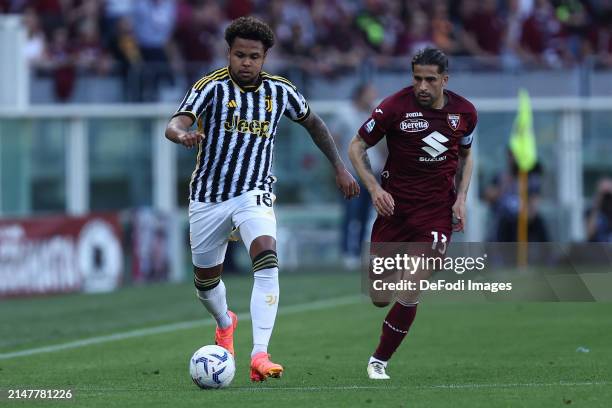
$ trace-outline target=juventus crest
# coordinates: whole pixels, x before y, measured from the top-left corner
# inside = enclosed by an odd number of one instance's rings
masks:
[[[272,100],[270,96],[267,96],[265,99],[265,108],[267,112],[272,112],[273,108],[273,104]]]

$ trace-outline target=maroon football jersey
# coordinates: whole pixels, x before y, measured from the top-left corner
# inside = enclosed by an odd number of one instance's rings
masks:
[[[373,146],[386,136],[389,155],[381,175],[382,187],[393,196],[395,203],[394,215],[408,217],[413,225],[425,225],[442,217],[450,222],[452,206],[456,199],[454,180],[457,169],[459,148],[471,148],[472,134],[477,122],[477,114],[475,108],[469,101],[455,93],[445,90],[447,104],[441,109],[426,108],[419,105],[413,91],[413,87],[407,87],[385,99],[374,111],[359,130],[359,134],[364,141]]]

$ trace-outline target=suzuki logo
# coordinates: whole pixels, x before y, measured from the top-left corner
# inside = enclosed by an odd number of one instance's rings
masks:
[[[437,131],[430,134],[422,139],[428,146],[421,147],[423,148],[421,149],[428,153],[434,158],[447,151],[449,149],[442,144],[449,141],[449,139]]]

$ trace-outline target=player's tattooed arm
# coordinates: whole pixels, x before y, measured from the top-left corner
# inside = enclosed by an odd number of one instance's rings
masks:
[[[359,176],[367,187],[371,185],[378,184],[374,175],[373,172],[367,151],[370,146],[357,134],[352,140],[349,147],[349,157],[355,169],[357,169]]]
[[[169,122],[166,128],[165,133],[166,138],[175,143],[184,145],[186,147],[191,148],[198,145],[205,135],[197,131],[191,131],[190,129],[193,124],[193,118],[186,115],[179,115],[172,118]]]
[[[300,124],[307,130],[316,146],[323,152],[335,169],[336,177],[336,183],[339,188],[347,199],[353,198],[359,194],[359,185],[348,171],[339,155],[336,145],[329,130],[321,118],[315,113],[311,111],[310,115]]]
[[[316,113],[311,111],[310,115],[304,121],[299,123],[308,131],[312,139],[319,149],[323,152],[335,169],[345,169],[345,165],[342,161],[340,157],[336,146],[329,130],[321,118]]]
[[[452,208],[453,216],[453,231],[463,231],[466,225],[466,201],[473,168],[473,159],[471,153],[471,149],[467,149],[459,148],[459,160],[456,179],[457,191],[457,198],[455,203]]]
[[[457,183],[458,187],[457,191],[457,195],[461,197],[465,200],[467,196],[468,189],[470,184],[473,167],[473,159],[471,153],[471,149],[467,149],[459,148],[459,158],[457,176]]]
[[[373,204],[379,214],[385,216],[389,216],[393,215],[394,209],[394,201],[392,196],[384,190],[377,180],[374,174],[368,157],[367,150],[370,146],[357,134],[352,140],[349,147],[349,157],[361,180],[370,193]]]

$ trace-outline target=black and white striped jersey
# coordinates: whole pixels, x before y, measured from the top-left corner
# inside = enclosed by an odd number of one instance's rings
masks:
[[[211,72],[195,83],[183,100],[174,116],[181,115],[191,116],[197,123],[198,128],[205,136],[199,146],[196,165],[190,183],[190,197],[191,201],[210,202],[221,202],[254,189],[260,189],[271,192],[272,185],[277,180],[271,173],[275,135],[280,118],[283,114],[298,123],[308,117],[310,109],[305,99],[292,83],[287,79],[262,72],[258,84],[248,88],[239,86],[231,77],[228,66]]]

